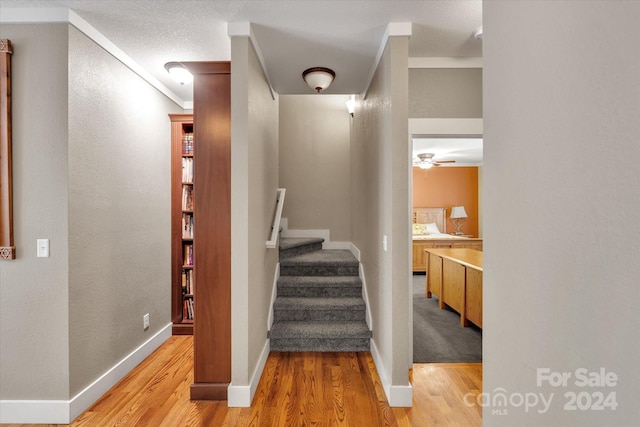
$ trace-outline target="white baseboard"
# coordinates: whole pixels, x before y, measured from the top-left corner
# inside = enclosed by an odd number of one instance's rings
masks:
[[[66,424],[70,423],[69,410],[69,401],[53,400],[2,400],[0,403],[0,423],[5,424]]]
[[[270,353],[270,341],[267,339],[264,346],[257,364],[252,375],[248,385],[236,385],[232,382],[228,387],[228,407],[250,407],[263,371]]]
[[[325,242],[323,242],[323,249],[333,250],[335,249],[350,250],[352,245],[350,242],[346,242],[328,241],[325,238]]]
[[[365,308],[366,310],[365,314],[366,318],[365,319],[370,331],[372,328],[372,318],[370,309],[370,305],[368,296],[366,280],[363,267],[361,263],[359,265],[359,272],[362,283],[362,296],[365,302]]]
[[[351,250],[352,244],[348,242],[331,241],[330,236],[330,230],[326,229],[306,229],[304,230],[288,229],[288,218],[282,218],[281,223],[282,230],[281,237],[286,238],[320,238],[324,239],[323,245],[323,249],[344,249]]]
[[[357,262],[361,262],[361,253],[359,249],[352,243],[350,243],[348,248],[354,256],[359,261]]]
[[[271,326],[273,325],[274,319],[274,311],[273,309],[275,301],[277,297],[277,282],[280,275],[280,263],[278,262],[276,266],[272,288],[271,298],[267,322],[267,330],[271,330]]]
[[[172,324],[170,323],[133,351],[69,401],[51,400],[0,400],[0,423],[27,424],[68,424],[88,408],[112,387],[168,339],[172,333]]]
[[[404,386],[398,385],[392,385],[387,377],[381,355],[378,350],[373,337],[371,340],[371,351],[374,362],[379,377],[389,404],[392,407],[412,407],[412,386],[409,384]]]

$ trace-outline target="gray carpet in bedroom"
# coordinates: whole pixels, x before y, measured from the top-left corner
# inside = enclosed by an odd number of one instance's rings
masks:
[[[466,327],[461,327],[459,314],[449,308],[442,310],[438,308],[438,299],[434,297],[429,299],[425,298],[425,275],[413,274],[413,309],[414,313],[413,330],[413,363],[441,363],[464,362],[482,362],[482,330],[474,326]]]

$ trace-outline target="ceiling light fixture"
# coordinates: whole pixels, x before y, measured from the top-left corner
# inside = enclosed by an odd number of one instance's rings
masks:
[[[193,76],[183,64],[179,62],[170,62],[165,64],[165,68],[169,74],[175,81],[181,85],[190,84],[193,80]]]
[[[336,75],[334,71],[328,68],[322,67],[313,67],[306,70],[302,73],[302,77],[310,88],[314,90],[318,93],[327,88],[331,84],[334,79]]]

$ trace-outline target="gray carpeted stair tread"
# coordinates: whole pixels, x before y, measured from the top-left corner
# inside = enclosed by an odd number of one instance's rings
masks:
[[[366,323],[366,306],[362,296],[362,282],[359,276],[359,263],[349,250],[322,250],[323,239],[281,239],[280,250],[280,276],[277,283],[278,295],[273,305],[274,322],[269,332],[271,351],[350,351],[370,351],[370,342],[372,334]]]
[[[345,310],[364,309],[365,305],[364,300],[360,297],[334,297],[326,298],[304,297],[278,297],[274,303],[274,310],[294,310],[298,311],[305,310]]]
[[[271,339],[270,349],[274,352],[370,352],[370,337],[362,338],[287,338],[279,339],[277,338]]]
[[[372,334],[365,322],[281,322],[274,323],[268,336],[273,339],[280,338],[370,338]]]
[[[316,251],[290,257],[281,261],[281,266],[358,266],[359,264],[357,260],[349,250],[323,250],[321,251]]]
[[[344,287],[342,288],[354,287],[358,288],[362,286],[362,282],[360,278],[356,276],[281,276],[278,280],[278,286],[281,287]]]
[[[279,241],[279,250],[286,250],[302,246],[314,244],[319,243],[324,243],[324,238],[281,238]]]

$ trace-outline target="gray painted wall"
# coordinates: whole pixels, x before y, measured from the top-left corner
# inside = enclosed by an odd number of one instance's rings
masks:
[[[283,217],[287,218],[289,229],[330,229],[332,241],[351,242],[351,198],[350,175],[350,119],[345,103],[349,97],[345,95],[315,95],[285,95],[280,97],[280,147],[279,158],[280,170],[279,174],[280,186],[287,189]]]
[[[14,237],[17,260],[0,261],[0,376],[0,399],[36,399],[63,400],[69,397],[68,274],[68,149],[67,102],[68,26],[63,24],[39,25],[15,25],[3,24],[0,28],[0,37],[11,39],[13,46],[12,64],[13,198]],[[36,258],[36,242],[38,238],[50,238],[50,258]]]
[[[426,69],[411,68],[409,72],[409,118],[482,118],[482,68],[466,68],[454,69],[438,68]]]
[[[484,236],[484,392],[496,395],[497,388],[504,388],[507,395],[535,393],[554,398],[547,412],[539,413],[540,405],[526,412],[524,407],[507,406],[507,415],[494,414],[495,407],[484,407],[483,424],[487,426],[633,426],[640,417],[640,363],[640,333],[638,328],[640,229],[640,143],[640,58],[637,54],[640,3],[599,1],[586,2],[484,1],[484,81],[485,95]],[[612,392],[616,393],[617,410],[565,410],[563,406],[571,400],[565,393],[584,393],[581,401],[587,404]],[[601,368],[618,376],[615,386],[577,387],[576,370],[582,368],[599,373]],[[537,376],[539,367],[571,374],[566,386],[551,387],[546,380],[538,387]],[[542,157],[552,161],[536,161]]]
[[[407,101],[408,79],[407,74],[408,42],[406,37],[391,37],[388,43],[364,100],[359,100],[352,128],[351,158],[352,184],[352,241],[361,252],[361,260],[365,275],[372,318],[373,339],[381,357],[383,366],[376,366],[392,385],[408,386],[410,323],[409,291],[410,271],[410,208],[408,118]],[[384,251],[382,243],[384,234],[388,240],[388,251]]]
[[[276,249],[266,249],[266,243],[270,234],[278,185],[278,98],[273,99],[254,49],[248,37],[232,37],[232,60],[232,216],[232,386],[248,386],[267,340],[267,321],[273,284],[278,258]]]
[[[168,112],[182,112],[176,105],[72,26],[69,41],[69,299],[70,369],[70,392],[73,396],[170,322],[170,124]],[[150,313],[150,329],[143,331],[142,320],[144,313]]]
[[[180,112],[179,108],[70,25],[3,25],[1,37],[13,40],[14,219],[18,259],[0,265],[0,338],[1,372],[0,399],[68,400],[111,368],[170,321],[170,203],[170,126],[167,113]],[[35,258],[36,238],[50,238],[51,258]],[[151,328],[143,332],[142,315],[150,312]]]

